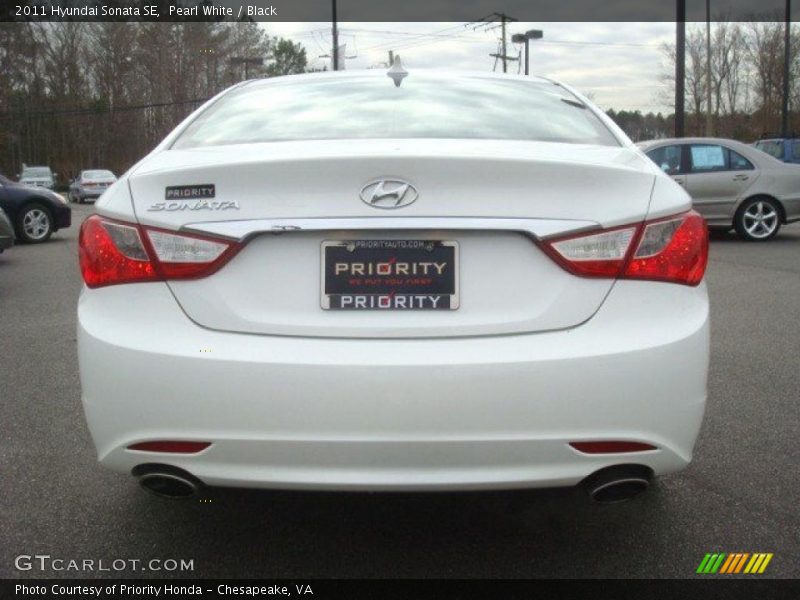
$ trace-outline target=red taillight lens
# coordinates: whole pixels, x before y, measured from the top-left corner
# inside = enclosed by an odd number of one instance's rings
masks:
[[[697,213],[692,211],[680,218],[650,223],[645,226],[636,252],[626,266],[624,278],[646,279],[675,282],[694,286],[699,284],[705,272],[708,258],[708,232],[704,219]]]
[[[81,227],[79,238],[79,260],[83,278],[88,287],[98,287],[112,284],[160,279],[143,246],[138,227],[104,221],[97,214],[85,219]]]
[[[695,286],[699,284],[703,277],[708,260],[708,232],[703,218],[693,211],[674,217],[597,232],[587,233],[548,241],[542,246],[561,266],[573,274],[589,277],[644,279],[678,283]]]
[[[239,247],[231,242],[172,232],[115,221],[93,215],[85,220],[81,228],[79,239],[79,256],[82,275],[87,285],[91,288],[122,283],[197,278],[209,275],[218,269],[234,255]]]
[[[191,454],[198,453],[211,446],[211,442],[181,441],[162,440],[156,441],[141,442],[128,446],[128,450],[168,453]]]
[[[569,445],[580,452],[587,454],[605,454],[618,453],[639,452],[656,450],[658,448],[650,444],[638,442],[618,441],[586,441],[584,442],[570,442]]]

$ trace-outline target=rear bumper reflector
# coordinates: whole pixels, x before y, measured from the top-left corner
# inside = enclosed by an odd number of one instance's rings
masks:
[[[647,443],[623,441],[585,441],[583,442],[570,442],[569,445],[576,450],[585,454],[611,454],[648,451],[657,450],[657,447]]]
[[[127,447],[128,450],[165,453],[186,454],[195,454],[200,452],[211,446],[211,442],[181,441],[160,440],[156,441],[152,441],[136,443]]]

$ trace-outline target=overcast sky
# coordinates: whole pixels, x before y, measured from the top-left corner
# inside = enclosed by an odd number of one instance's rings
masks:
[[[509,35],[531,29],[544,30],[544,39],[531,41],[531,73],[549,76],[569,84],[588,94],[603,108],[671,112],[670,91],[661,79],[668,69],[662,46],[674,40],[675,23],[595,23],[591,22],[559,23],[511,23],[508,27]],[[389,49],[401,55],[405,67],[410,70],[428,67],[492,71],[496,60],[488,55],[497,52],[499,29],[474,28],[463,23],[399,22],[382,23],[368,22],[344,23],[340,24],[340,44],[347,44],[346,69],[375,68],[386,62]],[[330,59],[318,56],[330,53],[331,39],[330,22],[276,23],[264,24],[270,34],[289,38],[305,45],[310,66],[330,65]],[[508,54],[516,56],[519,48],[509,43]],[[509,62],[509,72],[517,72],[518,64]]]

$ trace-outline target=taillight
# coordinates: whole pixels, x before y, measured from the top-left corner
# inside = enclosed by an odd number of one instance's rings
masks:
[[[697,212],[690,211],[673,217],[596,232],[585,233],[546,241],[542,247],[564,268],[577,276],[655,280],[696,286],[702,280],[708,260],[708,234],[705,222]]]
[[[85,220],[81,227],[79,239],[79,260],[84,281],[91,288],[123,283],[197,278],[209,275],[218,269],[236,253],[238,246],[229,241],[156,229],[112,220],[93,215]]]
[[[682,283],[694,286],[699,284],[704,275],[708,258],[708,232],[705,220],[697,213],[692,211],[678,218],[653,222],[645,225],[636,251],[626,266],[624,277],[634,279],[646,279]]]

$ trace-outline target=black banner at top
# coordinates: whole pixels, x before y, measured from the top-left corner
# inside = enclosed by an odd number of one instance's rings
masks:
[[[4,0],[0,5],[0,21],[161,21],[166,22],[224,20],[245,20],[265,22],[308,22],[330,21],[335,2],[338,22],[471,22],[493,20],[551,22],[671,22],[676,20],[678,0],[361,0]],[[711,4],[712,20],[739,21],[779,21],[784,19],[786,1],[781,0],[714,0]],[[691,22],[706,20],[706,0],[685,0],[686,20]]]

